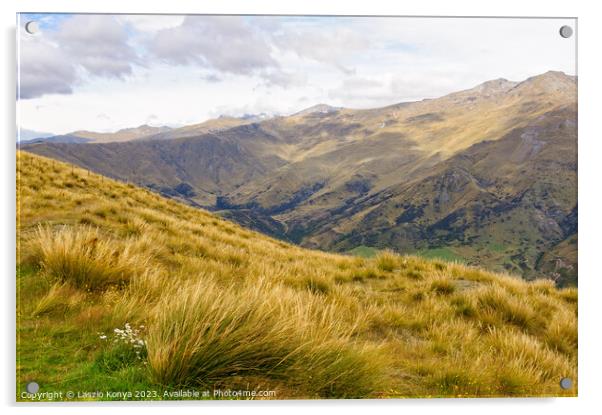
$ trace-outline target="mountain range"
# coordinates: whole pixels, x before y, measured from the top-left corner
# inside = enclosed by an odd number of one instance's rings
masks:
[[[401,103],[381,108],[356,110],[320,104],[288,116],[224,117],[181,128],[143,126],[111,133],[78,132],[21,145],[21,149],[81,166],[101,174],[140,185],[194,206],[212,210],[243,225],[307,247],[343,252],[391,249],[398,252],[443,257],[531,278],[553,278],[559,286],[577,284],[577,79],[560,72],[548,72],[519,82],[497,79],[440,98]]]

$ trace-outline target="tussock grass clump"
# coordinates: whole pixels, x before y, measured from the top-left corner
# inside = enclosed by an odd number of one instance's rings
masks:
[[[231,376],[258,376],[280,379],[311,393],[333,397],[362,396],[373,391],[373,381],[379,377],[380,363],[367,358],[367,352],[354,348],[347,342],[349,334],[334,316],[334,310],[313,296],[300,294],[284,287],[270,286],[261,282],[236,289],[226,289],[210,282],[205,281],[177,290],[175,294],[180,301],[165,300],[157,305],[155,321],[150,327],[147,341],[149,365],[153,377],[159,384],[176,386],[189,385],[208,385],[229,380]]]
[[[474,302],[471,297],[464,295],[460,294],[451,299],[451,303],[455,308],[456,313],[464,317],[473,317],[477,314],[476,308]]]
[[[304,279],[304,283],[305,287],[311,292],[315,294],[328,294],[331,290],[331,283],[325,277],[321,276],[310,276]]]
[[[567,355],[576,355],[578,340],[578,331],[577,322],[571,312],[567,311],[563,311],[553,320],[549,323],[545,333],[545,338],[547,345],[558,351]]]
[[[435,293],[439,295],[448,295],[454,293],[456,287],[453,282],[447,278],[442,278],[440,277],[433,280],[430,285],[430,290]]]
[[[571,287],[569,288],[565,288],[559,291],[559,296],[568,303],[575,304],[577,303],[578,297],[578,293],[577,288]]]
[[[512,324],[524,330],[534,330],[546,325],[539,318],[537,314],[530,305],[507,293],[506,290],[500,287],[488,287],[475,292],[480,314],[484,316],[483,320],[486,321],[490,319],[486,317],[488,313],[493,314],[497,317],[496,325],[500,326],[504,324]]]
[[[553,382],[557,382],[558,373],[562,373],[565,376],[571,377],[575,375],[576,368],[571,366],[566,356],[558,354],[549,348],[532,336],[518,331],[504,331],[497,329],[491,329],[488,339],[488,343],[497,354],[500,361],[505,361],[508,370],[514,365],[512,372],[518,375],[529,376],[532,380],[530,387],[537,383]]]
[[[390,272],[394,270],[400,266],[401,257],[391,251],[384,251],[379,253],[376,257],[376,264],[378,269],[383,271]]]
[[[351,272],[350,277],[351,281],[356,282],[363,282],[367,280],[380,279],[386,278],[381,271],[372,267],[365,268],[361,268]]]
[[[30,250],[31,254],[28,259],[40,267],[47,276],[62,282],[73,284],[77,287],[92,290],[102,289],[112,285],[121,285],[126,283],[135,275],[144,273],[149,261],[148,256],[135,252],[131,243],[111,239],[101,233],[97,228],[85,226],[63,226],[57,229],[39,226],[30,242]]]
[[[33,316],[40,316],[42,315],[63,312],[72,307],[75,307],[84,300],[85,295],[72,287],[69,284],[57,282],[52,285],[48,291],[37,303],[32,313]]]

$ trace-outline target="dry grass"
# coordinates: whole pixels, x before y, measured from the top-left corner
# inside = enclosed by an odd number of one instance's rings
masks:
[[[64,312],[71,308],[77,307],[85,298],[85,294],[65,283],[56,282],[50,287],[48,291],[37,303],[32,313],[33,316],[39,316],[52,313]]]
[[[62,226],[57,229],[39,226],[31,239],[27,242],[28,256],[27,261],[32,265],[40,266],[45,275],[53,279],[63,282],[71,283],[80,288],[91,290],[103,289],[111,285],[121,285],[126,283],[135,275],[143,274],[149,266],[149,257],[136,252],[134,244],[127,240],[115,240],[103,236],[99,229],[86,226],[80,226],[70,227]]]
[[[336,308],[317,297],[297,292],[282,286],[274,286],[262,281],[245,284],[235,289],[226,289],[208,280],[180,286],[157,304],[148,336],[148,357],[153,377],[159,384],[181,386],[205,386],[226,381],[235,376],[248,376],[278,379],[297,386],[299,391],[320,396],[361,397],[369,394],[382,376],[382,358],[359,349],[349,340],[352,329],[336,318]],[[312,382],[300,382],[308,373]]]
[[[83,339],[90,335],[129,323],[148,327],[146,381],[170,387],[185,385],[269,385],[281,391],[280,397],[500,396],[576,395],[576,387],[565,392],[557,386],[563,376],[577,381],[577,290],[556,288],[548,282],[531,283],[458,264],[449,264],[386,252],[373,259],[355,258],[302,249],[242,228],[203,211],[170,201],[144,190],[110,180],[58,162],[18,152],[18,264],[33,271],[19,285],[20,328],[31,335],[27,341],[43,350],[44,339],[35,335],[40,330],[77,329],[64,339],[89,354],[82,360],[94,360],[99,352]],[[20,365],[20,379],[42,364]],[[74,363],[65,363],[68,374]],[[64,362],[74,359],[65,352]],[[122,375],[108,374],[110,380]]]

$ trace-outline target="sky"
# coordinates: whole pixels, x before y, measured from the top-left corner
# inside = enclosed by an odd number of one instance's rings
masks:
[[[575,39],[558,36],[561,25],[576,26],[573,19],[528,19],[261,16],[20,14],[18,18],[18,53],[17,122],[23,133],[63,134],[81,129],[104,132],[146,124],[176,126],[193,124],[223,115],[234,116],[263,113],[286,115],[320,103],[351,108],[376,108],[396,103],[439,97],[498,77],[517,82],[553,69],[575,76]],[[37,21],[40,31],[31,35],[24,28],[29,21]]]

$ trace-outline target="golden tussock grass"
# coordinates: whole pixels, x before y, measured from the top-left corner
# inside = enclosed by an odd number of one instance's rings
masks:
[[[180,286],[157,304],[148,335],[148,358],[153,378],[161,384],[207,386],[235,376],[249,376],[279,379],[298,387],[298,391],[318,396],[359,397],[369,395],[382,377],[383,357],[372,351],[354,345],[350,340],[352,328],[336,317],[336,308],[317,297],[296,292],[283,286],[272,286],[262,281],[245,284],[233,290],[226,290],[210,280]]]
[[[80,288],[92,290],[102,289],[110,285],[118,285],[127,283],[131,277],[143,273],[149,265],[149,256],[134,252],[135,246],[127,240],[123,241],[104,237],[99,229],[87,226],[79,227],[70,227],[62,226],[57,229],[39,226],[32,237],[27,243],[30,262],[40,266],[45,275],[56,280],[73,284]]]

